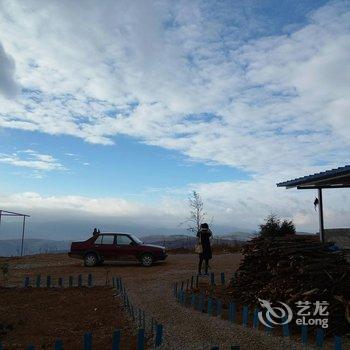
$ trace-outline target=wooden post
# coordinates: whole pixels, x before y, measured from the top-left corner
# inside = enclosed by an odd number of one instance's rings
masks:
[[[23,216],[22,232],[21,245],[21,257],[23,256],[24,242],[25,225],[26,220],[26,216]]]
[[[236,318],[236,304],[234,303],[230,303],[229,306],[229,320],[231,323],[235,322]]]
[[[308,341],[308,330],[307,325],[302,325],[301,328],[301,340],[303,345],[306,345]]]
[[[212,300],[209,296],[207,304],[207,312],[209,316],[212,316]]]
[[[322,348],[324,343],[324,332],[322,328],[317,328],[316,333],[316,346],[320,348]]]
[[[224,285],[225,285],[225,273],[223,272],[221,272],[221,284]]]
[[[40,274],[36,276],[36,287],[38,287],[38,289],[41,285],[41,275]]]
[[[92,287],[92,282],[93,284],[92,279],[92,274],[89,274],[88,277],[88,286],[91,287]],[[113,287],[114,285],[114,276],[113,278]]]
[[[215,286],[215,277],[214,273],[212,273],[210,274],[211,280],[211,286]]]
[[[113,334],[112,346],[112,350],[120,350],[121,335],[121,331],[120,330],[116,330]]]
[[[222,316],[222,304],[221,300],[217,300],[217,316],[221,318]]]
[[[322,192],[322,188],[318,188],[318,197],[319,203],[318,207],[319,213],[319,230],[320,240],[323,244],[324,242],[324,226],[323,207],[323,203]]]
[[[249,306],[245,305],[243,307],[243,316],[242,314],[243,322],[243,326],[246,327],[248,326],[248,322],[249,312],[248,307]]]
[[[29,277],[25,277],[24,283],[24,287],[29,287],[30,283]]]
[[[92,333],[88,332],[84,334],[84,345],[83,349],[86,350],[92,350]]]
[[[161,324],[157,324],[156,329],[155,346],[156,347],[160,346],[162,344],[163,340],[163,326]]]
[[[78,287],[81,287],[82,285],[82,276],[80,273],[78,276]]]
[[[258,316],[259,312],[259,309],[256,308],[254,311],[253,318],[253,328],[258,329],[259,325],[259,320]]]
[[[144,341],[144,329],[140,329],[138,330],[137,343],[137,350],[144,350],[145,346]]]
[[[334,350],[342,350],[342,338],[339,336],[335,336],[334,339]]]
[[[56,339],[54,346],[54,350],[63,350],[63,345],[62,340],[58,339],[57,341]]]

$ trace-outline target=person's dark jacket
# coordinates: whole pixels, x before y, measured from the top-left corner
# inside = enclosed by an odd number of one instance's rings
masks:
[[[202,252],[204,260],[205,259],[211,259],[212,257],[212,251],[211,247],[210,238],[212,237],[212,233],[210,229],[205,229],[201,228],[197,233],[197,237],[199,238],[200,242],[202,245],[203,252]]]

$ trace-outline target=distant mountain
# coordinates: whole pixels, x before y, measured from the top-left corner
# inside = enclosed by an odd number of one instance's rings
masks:
[[[69,241],[60,241],[41,239],[25,239],[24,244],[24,255],[27,255],[43,253],[53,253],[66,252],[69,250],[71,242]],[[19,256],[21,249],[21,239],[5,239],[0,241],[0,256]]]

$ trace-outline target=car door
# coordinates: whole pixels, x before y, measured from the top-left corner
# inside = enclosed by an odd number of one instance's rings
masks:
[[[120,234],[116,234],[116,247],[117,259],[120,260],[134,260],[135,258],[134,250],[135,250],[134,244],[135,244],[133,240],[127,235]]]
[[[95,241],[94,246],[96,251],[99,253],[103,260],[114,260],[115,258],[115,252],[116,248],[115,241],[115,235],[113,234],[102,234],[104,235],[99,235],[99,236]]]

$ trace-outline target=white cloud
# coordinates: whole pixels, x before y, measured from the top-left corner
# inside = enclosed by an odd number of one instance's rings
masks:
[[[232,219],[231,212],[239,213],[243,224],[247,226],[255,214],[260,218],[270,211],[279,211],[309,225],[313,213],[306,213],[305,194],[286,195],[284,190],[271,190],[276,182],[324,169],[321,163],[328,168],[346,164],[350,142],[349,104],[350,98],[350,7],[347,1],[334,1],[309,14],[304,24],[296,26],[290,25],[288,34],[267,33],[268,22],[250,9],[247,17],[239,3],[229,10],[215,5],[215,17],[210,5],[199,2],[131,2],[125,1],[83,2],[50,2],[49,6],[36,1],[3,2],[0,14],[0,29],[6,53],[16,61],[16,77],[25,90],[17,100],[1,100],[0,126],[78,137],[88,142],[111,145],[116,134],[126,134],[146,143],[178,151],[195,160],[232,166],[253,173],[252,179],[246,182],[200,185],[200,189],[217,207],[212,209],[222,221]],[[332,205],[337,208],[338,197],[332,197]],[[50,163],[50,158],[39,159],[35,162]],[[10,156],[8,162],[21,162],[14,156]],[[245,190],[236,192],[236,186]],[[244,199],[249,192],[251,199]]]
[[[28,150],[19,151],[9,154],[0,153],[0,163],[9,164],[13,166],[20,167],[28,168],[43,171],[65,170],[65,167],[53,157],[51,155],[38,153],[36,151],[28,149]],[[38,179],[40,176],[40,174],[37,174]]]

